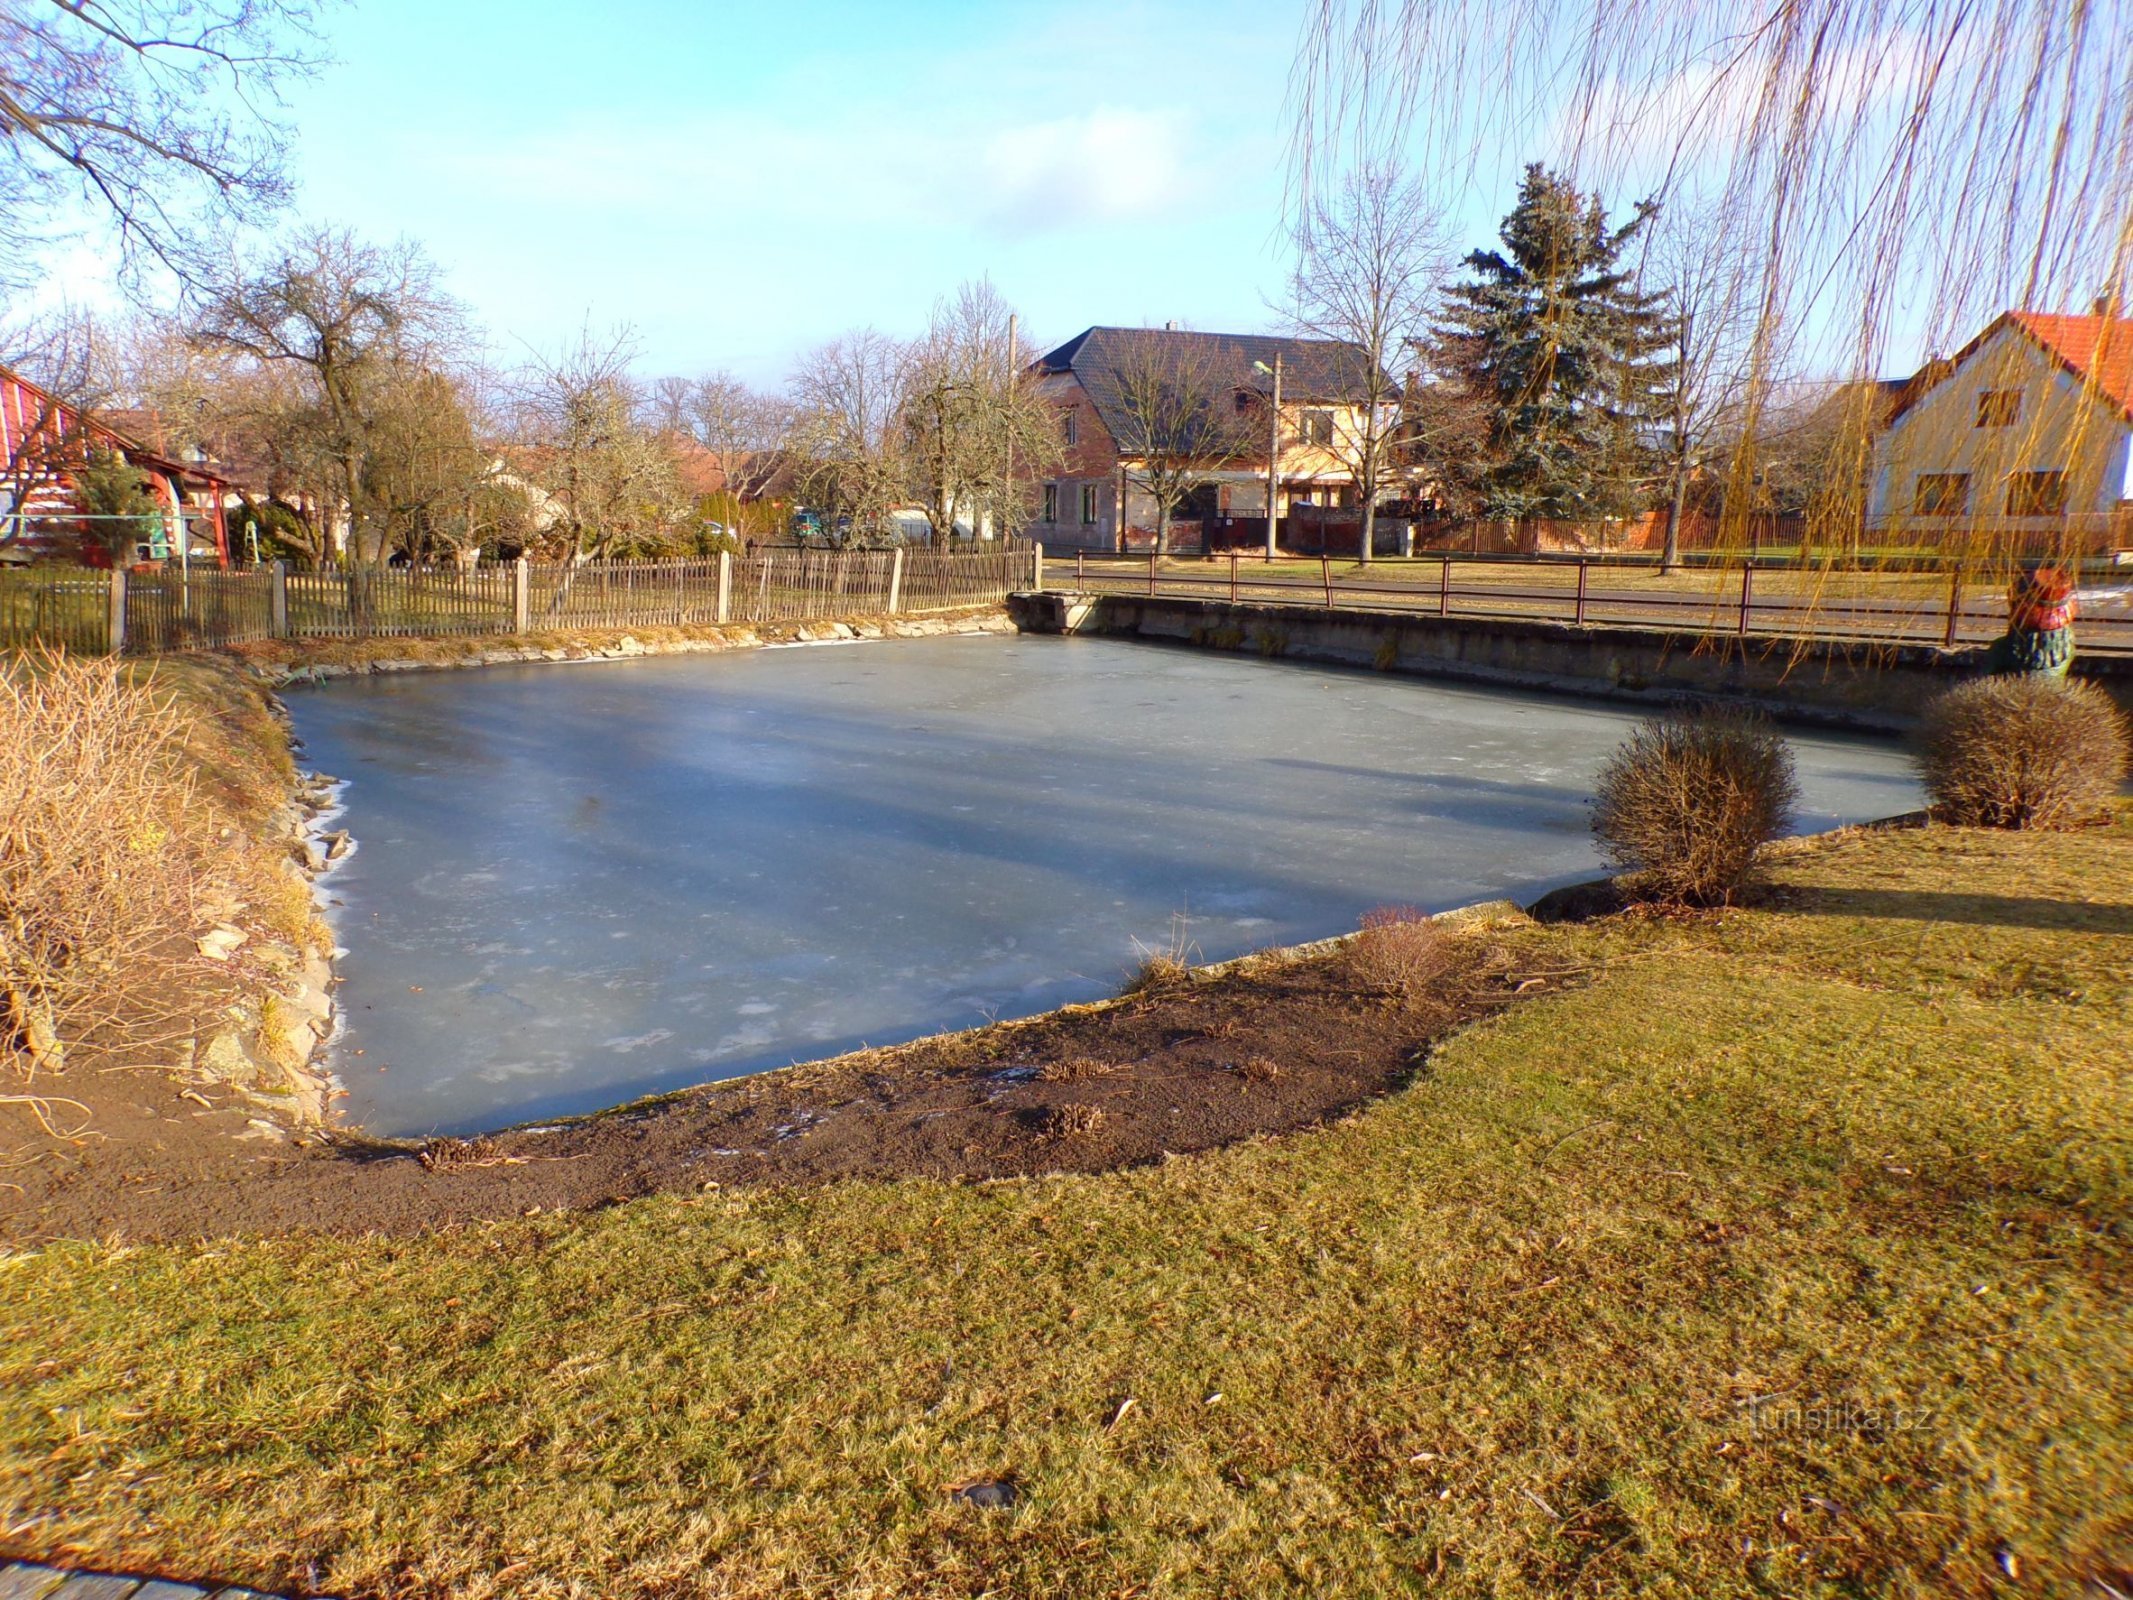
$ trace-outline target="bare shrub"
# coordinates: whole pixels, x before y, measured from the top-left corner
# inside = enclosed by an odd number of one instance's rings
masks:
[[[1244,1058],[1231,1069],[1239,1076],[1251,1083],[1267,1083],[1279,1080],[1287,1074],[1280,1063],[1265,1055],[1255,1055]]]
[[[1102,1106],[1084,1103],[1066,1103],[1052,1109],[1047,1115],[1044,1124],[1046,1135],[1053,1140],[1066,1140],[1087,1136],[1099,1130],[1107,1120]]]
[[[1922,716],[1916,760],[1933,809],[1944,820],[1961,825],[2015,828],[2053,828],[2082,822],[2106,810],[2127,773],[2128,723],[2105,692],[2088,683],[2021,675],[1983,678],[1961,684],[1937,698]]]
[[[29,657],[0,672],[0,830],[0,1051],[23,1069],[58,1068],[74,1045],[108,1048],[161,1041],[183,1032],[200,987],[186,978],[189,937],[196,922],[196,879],[210,849],[189,783],[173,759],[186,734],[181,715],[151,688],[134,685],[111,663],[51,654]]]
[[[1449,950],[1442,932],[1427,914],[1407,905],[1374,908],[1362,917],[1358,936],[1349,945],[1347,956],[1350,972],[1368,987],[1403,994],[1443,975],[1449,965]]]
[[[1605,764],[1598,781],[1592,826],[1609,864],[1635,874],[1635,890],[1645,897],[1676,904],[1729,904],[1745,884],[1760,849],[1786,827],[1798,796],[1791,755],[1780,734],[1762,717],[1731,711],[1701,711],[1643,722]]]

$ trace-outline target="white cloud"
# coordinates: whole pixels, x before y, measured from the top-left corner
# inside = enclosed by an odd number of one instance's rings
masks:
[[[1188,196],[1187,118],[1178,111],[1101,107],[1084,114],[1005,129],[990,138],[979,165],[984,186],[975,198],[978,210],[989,219],[1016,232],[1153,218]],[[1203,183],[1214,175],[1200,173]]]

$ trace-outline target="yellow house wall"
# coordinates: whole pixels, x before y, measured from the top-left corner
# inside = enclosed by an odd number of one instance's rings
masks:
[[[2127,490],[2129,424],[2113,407],[2084,394],[2078,379],[2027,336],[2010,326],[2001,328],[1949,375],[1896,420],[1877,445],[1867,521],[1871,529],[1922,533],[1982,531],[2049,534],[2072,526],[2078,530],[2107,516]],[[2009,474],[2053,470],[2068,472],[2067,517],[2009,517],[2005,511]],[[1959,515],[1928,517],[1914,511],[1919,475],[1966,472],[1971,478],[1968,507]],[[2017,389],[2022,395],[2018,419],[2011,426],[1977,427],[1980,392]]]

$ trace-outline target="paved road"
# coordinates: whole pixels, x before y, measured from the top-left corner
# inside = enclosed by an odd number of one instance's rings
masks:
[[[152,1578],[72,1571],[25,1563],[0,1564],[0,1600],[278,1600],[259,1591],[238,1587],[205,1587]]]

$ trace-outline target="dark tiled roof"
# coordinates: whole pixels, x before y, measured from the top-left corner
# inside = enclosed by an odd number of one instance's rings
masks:
[[[1271,367],[1280,356],[1284,402],[1358,402],[1368,397],[1368,358],[1361,346],[1343,342],[1269,335],[1208,333],[1183,330],[1096,326],[1038,358],[1030,369],[1038,373],[1070,373],[1077,377],[1114,439],[1123,439],[1130,431],[1118,394],[1125,375],[1173,363],[1181,369],[1204,362],[1210,381],[1265,394],[1272,378],[1256,369],[1255,363]]]

